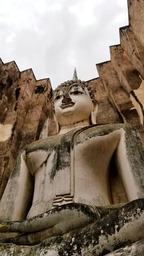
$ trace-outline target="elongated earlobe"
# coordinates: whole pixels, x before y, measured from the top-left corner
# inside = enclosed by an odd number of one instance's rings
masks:
[[[96,124],[96,117],[98,110],[98,103],[97,102],[95,106],[94,107],[94,108],[91,113],[91,122],[93,125]]]
[[[60,129],[60,126],[58,122],[57,121],[55,114],[54,115],[54,120],[56,124],[56,133],[59,133]]]

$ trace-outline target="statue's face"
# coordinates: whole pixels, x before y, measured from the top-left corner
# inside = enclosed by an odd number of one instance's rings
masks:
[[[60,126],[71,125],[80,122],[84,121],[89,120],[93,106],[93,104],[88,91],[83,85],[75,83],[70,86],[62,86],[57,89],[54,95],[54,102],[55,116],[57,121]]]

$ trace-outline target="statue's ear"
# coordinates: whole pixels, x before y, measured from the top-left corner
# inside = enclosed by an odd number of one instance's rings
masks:
[[[98,110],[98,101],[94,106],[94,107],[91,113],[91,124],[96,124],[96,117]]]
[[[54,116],[50,116],[52,117],[49,117],[46,119],[41,131],[39,138],[40,139],[44,139],[48,137],[49,136],[54,135],[58,133],[60,128],[59,125],[56,120]]]
[[[56,134],[59,133],[60,129],[60,127],[59,123],[58,123],[56,118],[54,113],[54,119],[56,126]]]

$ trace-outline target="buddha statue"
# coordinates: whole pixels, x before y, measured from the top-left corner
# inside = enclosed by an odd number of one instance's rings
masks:
[[[2,235],[2,242],[11,242],[19,244],[37,244],[50,237],[64,234],[74,229],[81,228],[94,221],[103,217],[126,204],[134,200],[138,200],[144,197],[144,152],[138,136],[136,132],[128,126],[120,124],[96,125],[96,116],[98,105],[93,94],[87,86],[86,82],[72,80],[58,86],[54,93],[54,115],[57,125],[57,134],[34,142],[23,149],[18,156],[15,167],[9,179],[0,203],[0,231]]]

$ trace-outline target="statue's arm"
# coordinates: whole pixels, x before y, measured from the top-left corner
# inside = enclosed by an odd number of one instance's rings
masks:
[[[1,221],[6,220],[21,220],[25,218],[27,214],[31,200],[32,200],[33,186],[32,178],[30,173],[28,170],[26,163],[26,154],[25,149],[19,156],[16,162],[15,168],[14,169],[11,174],[6,187],[4,193],[0,202],[0,219]]]
[[[116,158],[117,168],[125,190],[129,201],[140,198],[144,197],[144,145],[143,145],[137,132],[133,129],[129,127],[125,127],[124,129],[121,129],[121,136],[120,140],[119,145],[117,148],[116,154]]]

